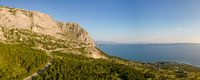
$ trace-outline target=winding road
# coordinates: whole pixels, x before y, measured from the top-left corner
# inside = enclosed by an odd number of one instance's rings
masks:
[[[32,80],[32,78],[40,74],[41,74],[50,67],[51,63],[50,62],[52,61],[49,61],[45,66],[43,69],[41,69],[27,77],[22,80]]]
[[[43,73],[45,70],[49,69],[49,67],[50,67],[52,63],[51,63],[53,59],[55,57],[62,59],[63,58],[59,56],[55,56],[53,57],[51,54],[52,51],[59,51],[64,50],[77,49],[82,48],[84,47],[75,47],[73,48],[61,48],[53,50],[45,50],[47,55],[51,58],[50,59],[42,69],[40,69],[36,72],[32,74],[27,77],[26,77],[22,80],[32,80],[32,78]],[[85,46],[84,48],[87,47],[91,47],[89,46]],[[44,50],[43,48],[42,50]]]
[[[53,57],[50,53],[52,52],[50,51],[46,51],[46,53],[50,58],[50,59],[45,66],[41,69],[40,69],[36,72],[25,78],[22,80],[32,80],[32,78],[43,73],[43,72],[49,68],[52,63],[51,62],[53,58]]]

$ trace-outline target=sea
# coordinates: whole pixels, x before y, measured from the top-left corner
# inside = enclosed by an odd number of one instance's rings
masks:
[[[97,44],[98,49],[99,48],[106,53],[112,56],[115,56],[123,58],[123,59],[135,61],[147,63],[165,62],[175,62],[189,64],[200,67],[200,44]]]

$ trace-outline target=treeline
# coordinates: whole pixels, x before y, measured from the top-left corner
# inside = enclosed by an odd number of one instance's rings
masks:
[[[35,72],[40,68],[42,68],[47,62],[49,58],[48,57],[45,52],[39,50],[35,50],[27,47],[22,47],[22,45],[10,44],[4,44],[0,43],[0,80],[18,80],[22,79]]]
[[[111,61],[107,60],[99,60],[95,59],[87,58],[85,56],[68,54],[53,53],[57,55],[57,56],[61,56],[63,58],[56,58],[53,62],[52,66],[46,71],[42,74],[34,78],[33,80],[47,80],[51,79],[56,80],[114,80],[118,79],[131,80],[140,80],[144,79],[144,75],[140,72],[132,68],[132,67],[121,64],[117,64]]]

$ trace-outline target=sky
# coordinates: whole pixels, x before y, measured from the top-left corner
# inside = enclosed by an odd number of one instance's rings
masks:
[[[48,14],[58,21],[67,22],[76,22],[80,24],[85,30],[89,32],[90,36],[96,41],[105,41],[127,43],[200,43],[200,0],[0,0],[0,5],[31,10],[37,11]]]

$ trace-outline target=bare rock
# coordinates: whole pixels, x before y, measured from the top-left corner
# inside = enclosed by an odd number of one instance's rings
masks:
[[[93,53],[89,56],[96,58],[102,58],[102,55],[100,55],[101,53],[94,47],[96,46],[94,42],[87,32],[77,23],[71,22],[66,23],[62,22],[58,22],[56,21],[48,15],[46,14],[35,11],[29,11],[21,9],[13,8],[6,7],[0,6],[0,40],[2,41],[8,39],[6,36],[6,34],[12,35],[12,34],[14,35],[8,38],[11,39],[17,39],[20,41],[26,41],[32,36],[28,36],[24,34],[20,34],[20,32],[8,32],[1,30],[5,28],[7,30],[16,29],[16,31],[19,30],[28,30],[38,34],[47,35],[53,37],[50,39],[54,38],[55,39],[48,41],[53,44],[58,43],[61,45],[65,46],[69,45],[67,46],[73,49],[76,48],[86,47],[88,49],[87,50],[86,52],[88,52]],[[49,49],[53,49],[56,47],[54,46],[45,44],[44,46],[48,47]],[[35,37],[36,40],[46,40],[45,37],[41,38],[39,37]],[[39,46],[41,46],[42,43],[35,43]],[[91,47],[89,48],[88,48],[87,47]]]

